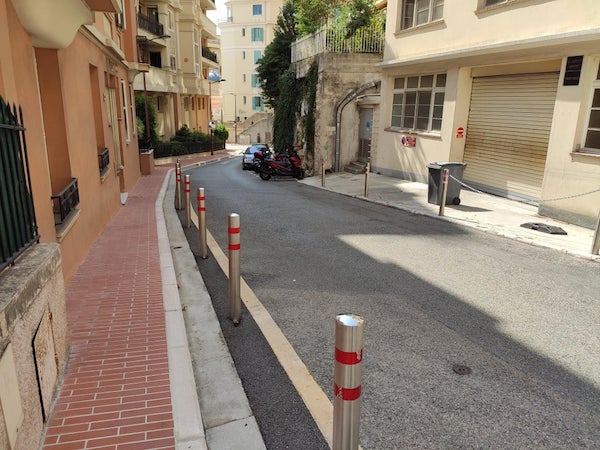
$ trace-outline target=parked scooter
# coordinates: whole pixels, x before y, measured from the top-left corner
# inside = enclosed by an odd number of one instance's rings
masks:
[[[305,172],[301,165],[301,160],[297,152],[293,151],[286,154],[280,154],[273,158],[262,157],[260,160],[259,170],[259,174],[262,180],[268,180],[274,176],[292,176],[297,179],[303,179],[305,175]]]

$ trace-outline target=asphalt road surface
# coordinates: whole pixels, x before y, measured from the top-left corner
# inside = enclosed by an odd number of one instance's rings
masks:
[[[344,196],[285,179],[263,181],[251,171],[241,171],[241,158],[189,170],[192,188],[205,187],[208,230],[227,254],[227,215],[237,212],[241,220],[241,275],[272,316],[324,392],[333,401],[334,318],[339,313],[355,313],[364,317],[365,325],[360,442],[363,449],[446,448],[600,448],[600,264],[437,220]],[[269,449],[316,449],[328,447],[246,310],[239,328],[234,328],[226,319],[227,279],[213,259],[198,261],[249,400]],[[468,366],[470,373],[461,375],[452,370],[457,365]],[[192,241],[197,233],[187,232]]]

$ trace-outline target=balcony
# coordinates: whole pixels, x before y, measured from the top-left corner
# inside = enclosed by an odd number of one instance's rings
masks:
[[[151,33],[157,36],[164,36],[164,27],[161,23],[150,17],[140,13],[138,13],[138,27]]]
[[[55,221],[55,225],[61,225],[73,210],[74,211],[79,203],[78,180],[77,178],[72,178],[70,182],[60,193],[51,196]]]
[[[101,176],[104,176],[108,171],[110,159],[109,158],[109,150],[110,149],[106,148],[101,152],[103,153],[98,154],[99,172]]]
[[[383,29],[375,28],[364,28],[357,30],[353,36],[346,38],[347,30],[345,26],[336,26],[330,25],[322,28],[313,34],[300,39],[293,43],[291,47],[291,62],[295,63],[319,54],[326,53],[373,53],[382,54],[385,42],[385,38]]]
[[[217,54],[209,49],[208,47],[202,47],[202,57],[209,60],[215,62],[213,63],[218,63],[218,61]]]

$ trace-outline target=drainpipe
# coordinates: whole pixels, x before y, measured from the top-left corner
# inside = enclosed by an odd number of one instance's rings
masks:
[[[349,94],[341,101],[336,110],[336,118],[335,141],[335,171],[338,172],[340,171],[340,146],[341,136],[340,132],[342,111],[348,104],[365,91],[371,88],[379,86],[381,82],[379,80],[370,82],[361,86]]]

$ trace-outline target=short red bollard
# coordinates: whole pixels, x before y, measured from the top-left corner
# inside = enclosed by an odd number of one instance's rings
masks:
[[[175,170],[176,176],[176,208],[177,210],[181,210],[182,206],[182,200],[181,179],[181,169],[179,161],[177,161]]]
[[[185,204],[186,222],[186,226],[188,229],[191,225],[191,215],[190,192],[190,177],[189,175],[185,175]]]
[[[342,314],[336,316],[335,329],[335,359],[334,382],[334,409],[333,432],[333,450],[356,450],[359,446],[359,436],[361,397],[361,387],[363,348],[363,339],[364,321],[361,316],[353,314]]]
[[[229,267],[229,317],[233,322],[236,327],[239,324],[241,319],[240,281],[240,215],[233,213],[228,217],[228,229]]]
[[[207,241],[206,236],[206,218],[205,195],[204,188],[198,188],[197,193],[198,226],[200,247],[200,255],[202,259],[207,259],[208,257]]]

